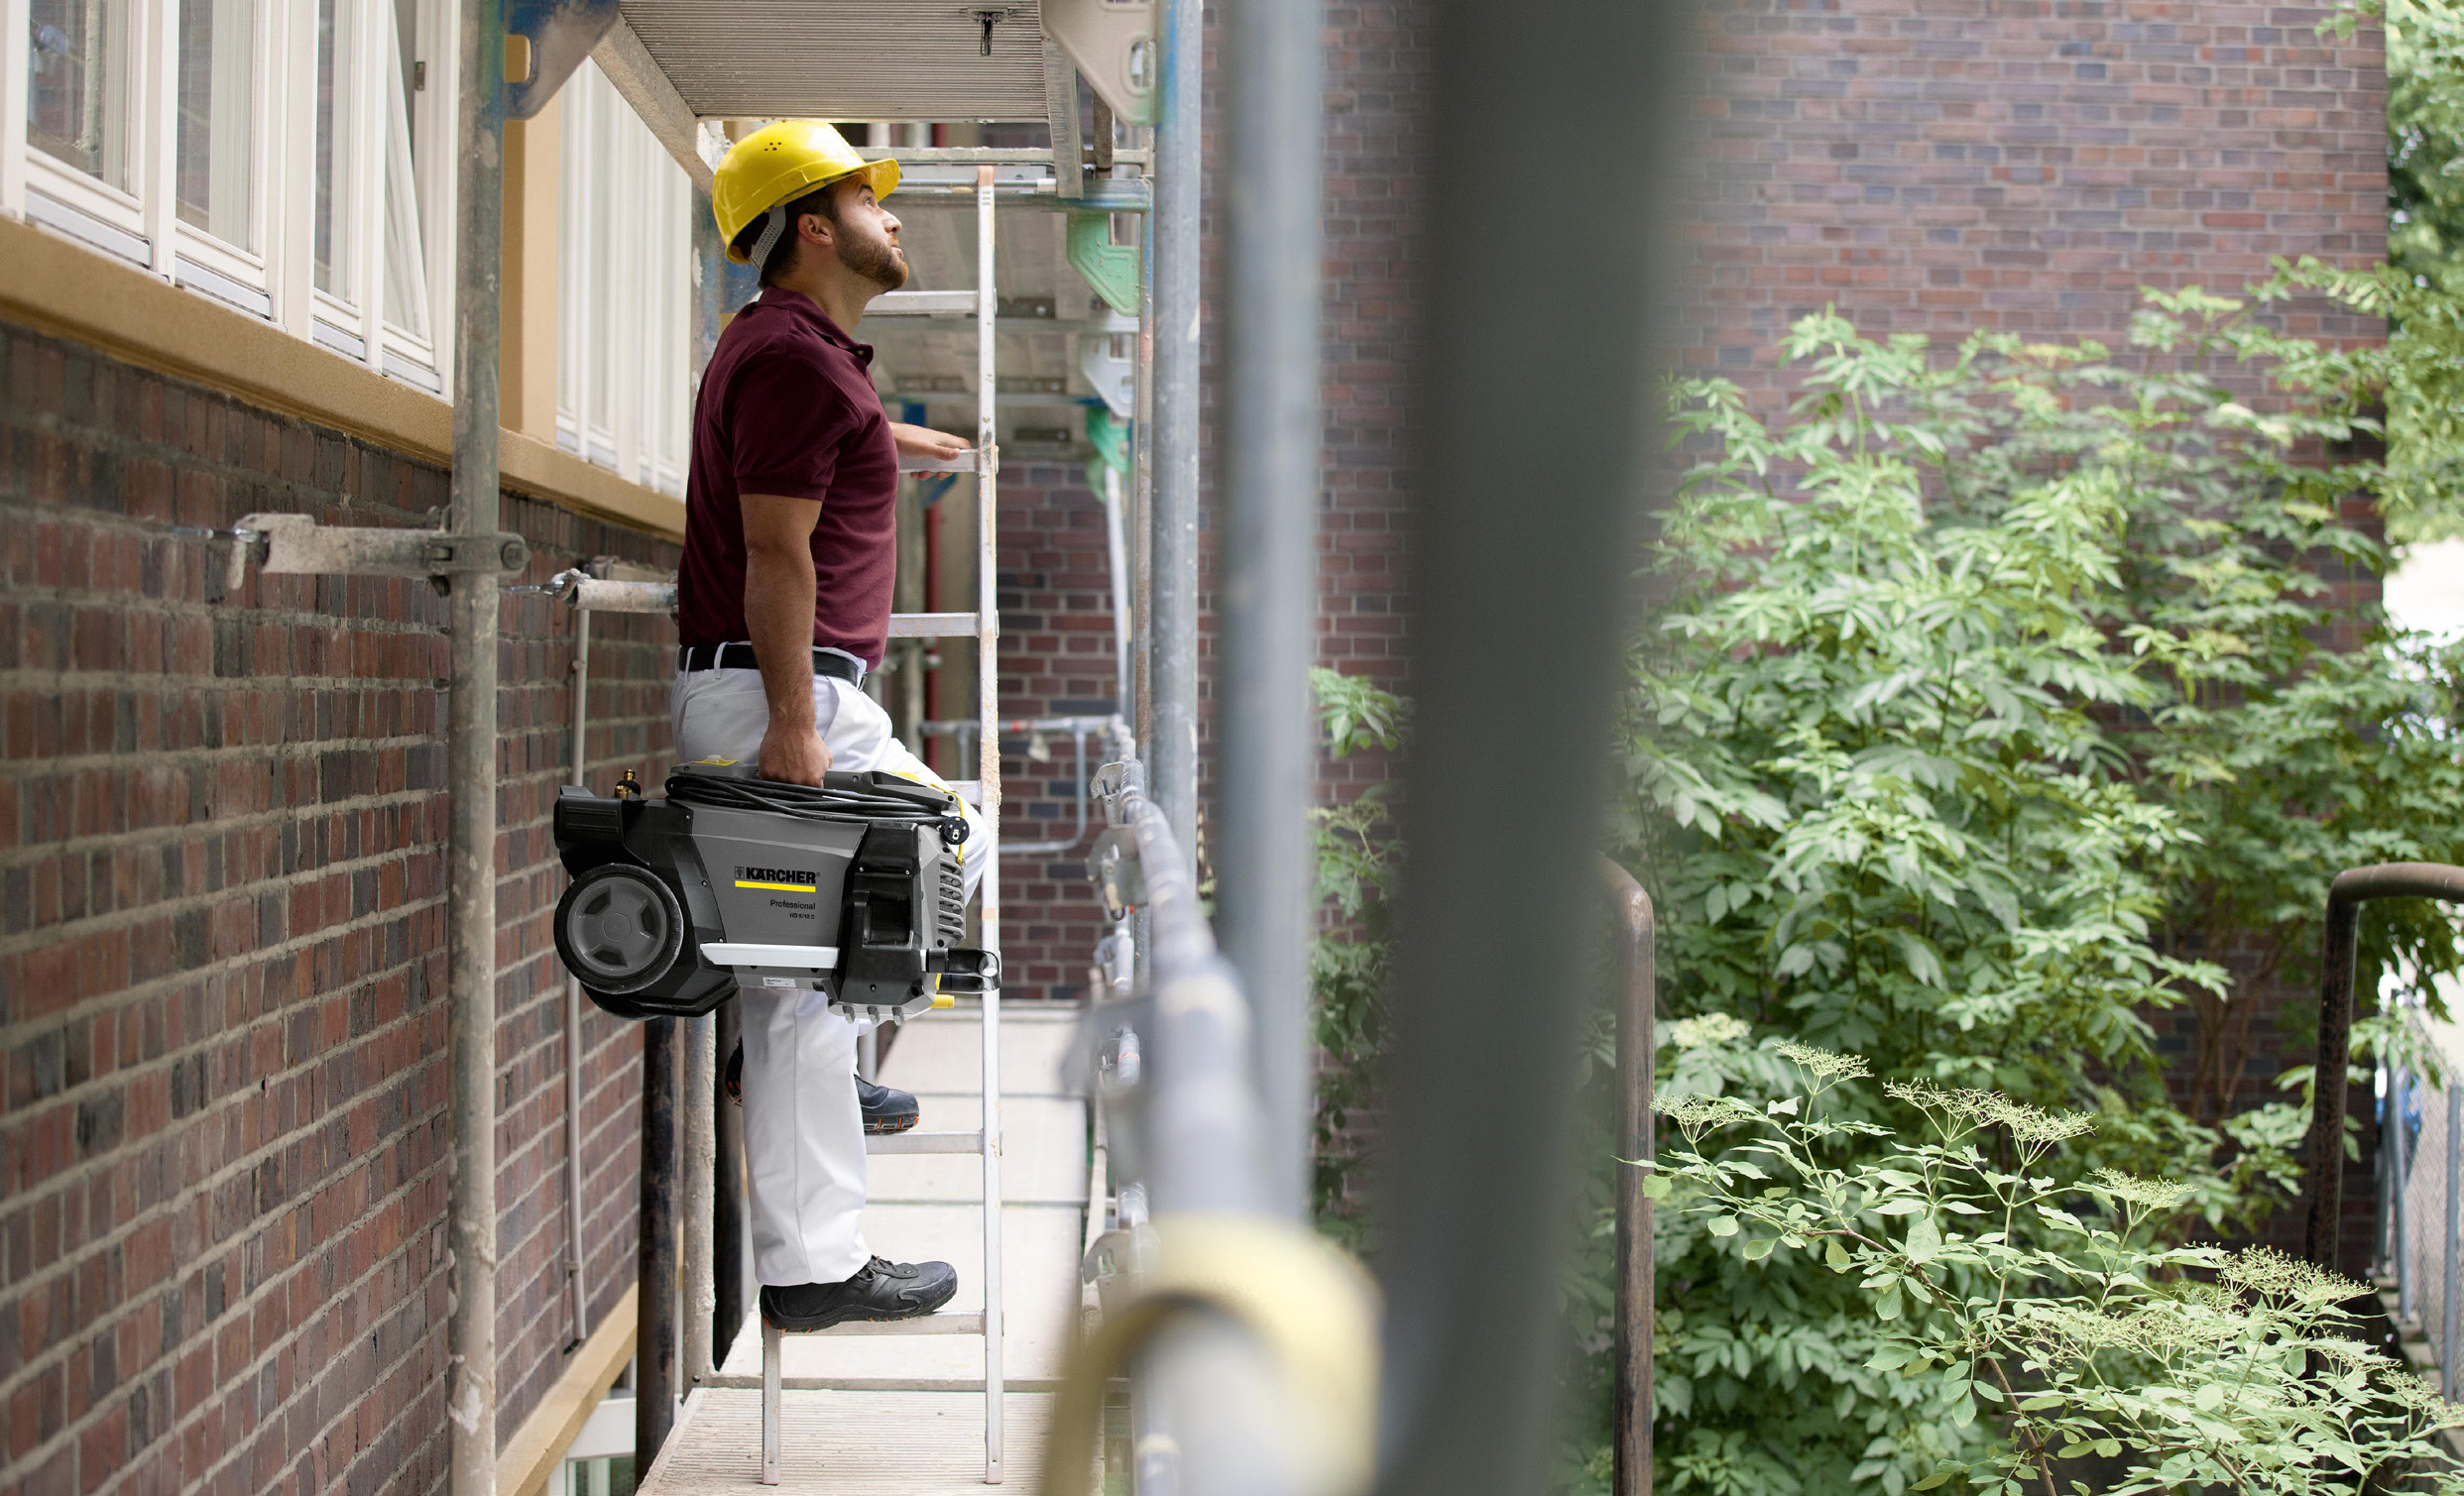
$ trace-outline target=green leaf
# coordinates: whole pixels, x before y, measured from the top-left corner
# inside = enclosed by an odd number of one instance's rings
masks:
[[[1931,1490],[1945,1483],[1955,1475],[1967,1473],[1968,1466],[1955,1464],[1940,1466],[1922,1480],[1913,1484],[1909,1489],[1917,1491]]]
[[[1824,1245],[1825,1260],[1828,1266],[1835,1270],[1846,1271],[1852,1264],[1851,1256],[1838,1237],[1833,1236],[1826,1238]]]
[[[2220,1382],[2209,1382],[2199,1387],[2194,1396],[2194,1404],[2200,1411],[2212,1411],[2221,1406],[2226,1396],[2226,1388]]]
[[[1769,1256],[1777,1243],[1777,1238],[1765,1237],[1748,1240],[1743,1249],[1743,1258],[1748,1261],[1757,1261]]]
[[[1921,1199],[1901,1198],[1889,1201],[1876,1208],[1876,1212],[1885,1216],[1897,1216],[1915,1214],[1928,1209],[1928,1203]]]
[[[1655,1172],[1645,1176],[1638,1187],[1643,1198],[1657,1202],[1669,1200],[1673,1190],[1672,1181],[1667,1177]]]
[[[1912,1262],[1922,1265],[1939,1256],[1942,1246],[1940,1234],[1930,1218],[1919,1218],[1910,1226],[1903,1249]]]
[[[1708,1218],[1707,1227],[1709,1234],[1715,1237],[1727,1237],[1736,1234],[1739,1225],[1737,1217],[1732,1214],[1719,1214]]]
[[[1901,1296],[1898,1287],[1895,1285],[1885,1291],[1876,1299],[1874,1309],[1878,1318],[1885,1321],[1891,1321],[1899,1318],[1902,1310]]]

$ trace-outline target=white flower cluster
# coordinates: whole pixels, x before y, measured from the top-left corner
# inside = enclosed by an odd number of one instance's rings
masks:
[[[1871,1075],[1869,1063],[1861,1056],[1845,1054],[1790,1040],[1774,1046],[1775,1052],[1823,1080],[1861,1079]]]
[[[1763,1114],[1750,1104],[1732,1097],[1683,1093],[1655,1095],[1652,1109],[1672,1119],[1690,1138],[1698,1138],[1711,1128],[1733,1122],[1760,1120]]]
[[[2188,1199],[2192,1192],[2190,1187],[2177,1181],[2163,1179],[2144,1179],[2105,1167],[2095,1171],[2095,1182],[2087,1187],[2091,1192],[2150,1210],[2169,1209]]]
[[[1682,1052],[1729,1044],[1746,1038],[1751,1032],[1751,1024],[1731,1014],[1712,1013],[1677,1020],[1668,1026],[1668,1041]]]
[[[2053,1111],[2014,1100],[1998,1093],[1977,1090],[1945,1088],[1927,1082],[1886,1082],[1886,1093],[1929,1113],[1939,1113],[1974,1126],[2000,1125],[2008,1128],[2015,1140],[2023,1144],[2045,1145],[2064,1141],[2094,1131],[2096,1123],[2093,1113],[2078,1111]]]

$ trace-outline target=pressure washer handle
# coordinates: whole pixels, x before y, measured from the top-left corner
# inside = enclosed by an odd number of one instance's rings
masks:
[[[1000,958],[997,952],[972,948],[949,948],[945,952],[935,952],[936,970],[939,975],[938,989],[945,992],[981,993],[998,988],[1000,984]]]

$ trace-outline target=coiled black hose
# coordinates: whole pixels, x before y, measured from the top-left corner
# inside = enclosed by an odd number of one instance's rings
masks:
[[[684,803],[786,815],[803,819],[851,824],[904,823],[937,825],[945,845],[956,847],[967,839],[969,828],[953,794],[876,771],[826,774],[826,785],[817,787],[731,773],[712,773],[687,766],[670,773],[664,785],[669,799]]]

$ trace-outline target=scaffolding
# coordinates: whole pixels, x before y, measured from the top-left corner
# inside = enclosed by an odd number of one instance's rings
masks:
[[[976,319],[978,607],[899,620],[894,633],[978,640],[977,803],[999,814],[996,584],[997,400],[996,211],[1060,209],[1073,265],[1110,266],[1113,315],[1134,318],[1135,364],[1111,356],[1098,392],[1132,414],[1126,486],[1107,480],[1117,597],[1135,613],[1133,687],[1099,781],[1107,819],[1093,862],[1116,924],[1100,959],[1110,1090],[1096,1157],[1124,1163],[1120,1291],[1062,1384],[1045,1488],[1080,1486],[1089,1403],[1115,1371],[1132,1383],[1131,1424],[1175,1457],[1136,1473],[1139,1490],[1493,1492],[1521,1487],[1544,1442],[1546,1284],[1493,1276],[1525,1244],[1546,1245],[1560,1141],[1522,1097],[1547,1089],[1573,1033],[1590,886],[1585,793],[1509,805],[1481,792],[1521,768],[1532,720],[1588,743],[1610,681],[1636,443],[1599,439],[1643,407],[1650,99],[1674,96],[1664,7],[1554,0],[1503,9],[1440,0],[1435,146],[1460,180],[1509,182],[1528,172],[1520,139],[1564,141],[1559,171],[1588,187],[1556,212],[1557,273],[1587,289],[1511,320],[1425,315],[1416,631],[1425,748],[1411,766],[1415,893],[1401,937],[1415,1037],[1397,1053],[1388,1164],[1388,1394],[1375,1392],[1377,1327],[1349,1272],[1314,1246],[1304,1217],[1309,1048],[1304,987],[1318,439],[1319,4],[1262,0],[1225,14],[1227,176],[1222,613],[1216,874],[1227,934],[1221,954],[1197,905],[1201,16],[1196,0],[1034,0],[941,11],[859,1],[715,13],[691,0],[464,1],[458,114],[452,521],[417,564],[453,580],[448,930],[453,1150],[450,1489],[461,1496],[492,1490],[496,1455],[493,1081],[496,579],[523,559],[497,525],[497,335],[504,122],[532,115],[588,55],[697,184],[709,185],[720,120],[751,118],[1041,120],[1051,137],[1040,155],[910,149],[901,205],[975,205],[979,272],[970,295],[927,289],[876,312]],[[661,1444],[682,1376],[729,1393],[712,1359],[715,1029],[653,1022],[645,1032],[638,1458]],[[986,1253],[983,1480],[1003,1479],[998,994],[984,1003],[982,1159]],[[1496,269],[1459,237],[1439,236],[1423,272],[1429,307],[1477,306]],[[1270,1311],[1265,1263],[1327,1305],[1325,1355],[1304,1368]],[[1143,163],[1080,138],[1079,78],[1123,122],[1158,127]],[[1126,212],[1147,225],[1125,286],[1113,239],[1090,226]],[[706,236],[697,252],[701,295],[715,313],[726,278]],[[998,942],[998,868],[987,869],[984,945]]]

